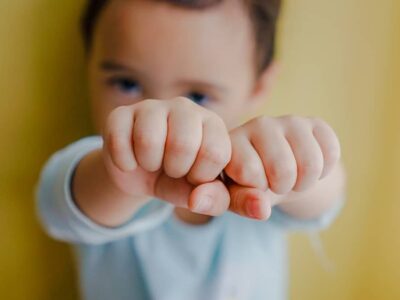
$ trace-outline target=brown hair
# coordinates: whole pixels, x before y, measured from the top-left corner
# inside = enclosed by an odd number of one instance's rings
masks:
[[[281,4],[281,0],[241,0],[245,3],[249,10],[250,17],[253,23],[257,55],[257,67],[259,72],[260,72],[267,68],[273,59],[275,47],[276,25],[279,14]],[[87,5],[84,11],[81,22],[81,30],[86,49],[89,50],[90,48],[97,20],[101,12],[111,0],[88,0]],[[223,2],[225,0],[156,0],[170,3],[177,6],[185,7],[189,9],[205,9]]]

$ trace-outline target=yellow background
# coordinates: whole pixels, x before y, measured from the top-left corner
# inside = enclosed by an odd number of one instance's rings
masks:
[[[335,268],[328,272],[322,266],[306,237],[297,234],[292,239],[291,257],[292,267],[291,294],[293,299],[400,299],[400,150],[400,0],[340,0],[332,1],[310,0],[286,0],[280,28],[279,59],[281,66],[281,74],[273,96],[265,109],[265,113],[276,115],[289,113],[320,116],[328,121],[336,130],[342,142],[343,158],[348,170],[348,204],[332,228],[322,234],[325,249]],[[51,153],[74,140],[91,132],[88,108],[85,95],[84,64],[77,23],[83,1],[25,0],[0,1],[0,299],[77,299],[76,278],[73,259],[67,246],[49,239],[42,232],[35,217],[32,191],[41,167]]]

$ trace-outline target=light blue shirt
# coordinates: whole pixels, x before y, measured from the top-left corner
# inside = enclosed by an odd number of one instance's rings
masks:
[[[73,201],[70,188],[71,177],[78,162],[89,152],[102,147],[102,139],[98,136],[91,136],[75,142],[51,157],[44,168],[36,190],[39,216],[46,231],[54,238],[73,244],[79,263],[81,295],[83,299],[92,300],[158,299],[163,300],[194,300],[263,299],[276,300],[287,299],[288,281],[287,233],[292,230],[316,231],[328,227],[340,210],[343,202],[342,198],[333,209],[314,220],[296,220],[275,207],[269,220],[265,221],[256,221],[242,217],[230,212],[214,218],[206,224],[198,226],[185,223],[175,216],[172,205],[158,199],[153,199],[133,216],[129,222],[117,228],[109,228],[98,225],[82,213]]]

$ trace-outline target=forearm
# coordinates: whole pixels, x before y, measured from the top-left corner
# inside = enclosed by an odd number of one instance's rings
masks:
[[[137,210],[151,199],[147,196],[133,196],[123,192],[113,183],[105,167],[102,156],[101,148],[88,154],[81,160],[75,172],[72,182],[71,187],[75,203],[83,213],[95,222],[101,225],[109,227],[116,227],[128,221]]]
[[[281,197],[277,204],[279,209],[289,215],[299,219],[312,219],[320,216],[334,206],[338,200],[343,198],[342,195],[344,194],[346,185],[346,175],[342,164],[338,163],[332,172],[309,189],[303,192],[295,192],[293,191]]]

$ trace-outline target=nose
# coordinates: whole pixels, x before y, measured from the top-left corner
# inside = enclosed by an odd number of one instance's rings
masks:
[[[157,99],[161,100],[166,99],[164,100],[171,99],[181,96],[185,96],[183,95],[182,95],[177,91],[168,87],[156,86],[144,94],[145,98],[150,99]]]

